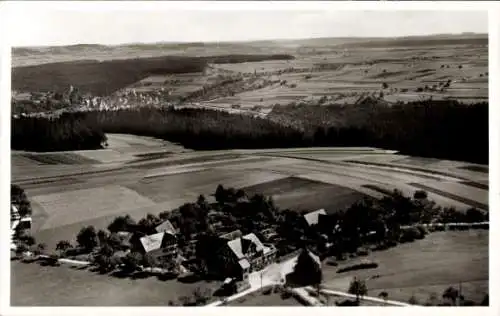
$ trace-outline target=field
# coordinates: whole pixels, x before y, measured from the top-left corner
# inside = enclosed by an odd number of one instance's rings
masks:
[[[486,166],[476,165],[471,170],[469,163],[438,161],[398,155],[394,152],[368,148],[313,148],[213,151],[205,152],[185,151],[170,144],[128,135],[108,135],[111,149],[90,152],[52,153],[46,157],[40,152],[38,159],[31,159],[24,153],[12,152],[12,182],[20,184],[33,202],[34,215],[33,234],[37,241],[46,243],[50,251],[58,241],[65,239],[75,242],[77,232],[85,225],[93,225],[98,229],[104,228],[118,215],[129,214],[137,220],[149,213],[157,214],[195,200],[199,194],[212,195],[219,183],[229,187],[244,188],[249,194],[259,192],[272,195],[279,208],[310,211],[321,208],[334,212],[366,196],[380,197],[384,194],[366,184],[391,190],[396,188],[411,196],[417,188],[414,184],[431,185],[441,191],[428,193],[430,198],[443,206],[454,206],[462,211],[478,202],[487,204],[488,187],[479,188],[466,182],[475,183],[487,180]],[[431,234],[428,239],[371,255],[378,261],[399,260],[401,272],[393,275],[383,265],[379,268],[384,277],[369,282],[370,294],[387,288],[393,299],[407,299],[409,291],[422,296],[430,289],[438,291],[446,282],[456,284],[464,271],[471,270],[462,280],[464,289],[478,296],[485,290],[484,280],[487,273],[487,231],[480,237],[463,238],[463,231]],[[101,304],[160,305],[173,298],[164,294],[170,291],[182,293],[187,285],[150,279],[133,281],[119,280],[108,282],[106,277],[93,275],[86,271],[75,271],[64,268],[56,269],[13,263],[13,303],[22,305],[39,304],[78,304],[97,305]],[[296,303],[271,296],[250,296],[243,305],[261,301],[268,305]],[[331,280],[334,287],[344,291],[348,277],[341,280],[335,272],[326,267],[326,280]],[[434,270],[423,263],[439,260],[432,247],[440,247],[442,254],[450,253]],[[123,160],[109,159],[109,151],[120,150],[129,148]],[[57,294],[48,301],[31,292],[41,293],[40,285]],[[112,294],[114,287],[123,288],[123,295]],[[436,287],[425,287],[429,279],[439,283]],[[352,161],[371,161],[384,164],[360,164]],[[472,248],[475,252],[473,261],[462,262],[463,257],[472,258]],[[55,279],[55,273],[62,275],[62,281]],[[417,266],[419,259],[422,263],[422,272]],[[457,273],[443,271],[442,266]],[[458,194],[470,200],[457,199]],[[137,291],[147,291],[148,295],[142,295]],[[145,286],[133,287],[132,282]],[[92,153],[92,161],[88,160],[88,153]],[[458,269],[449,269],[453,263]],[[420,277],[429,272],[429,277]]]
[[[384,251],[371,253],[368,257],[363,257],[343,262],[337,267],[325,265],[323,270],[325,287],[346,292],[350,282],[354,276],[365,279],[368,287],[368,295],[377,297],[380,292],[385,291],[389,293],[389,299],[407,302],[413,294],[421,304],[426,303],[431,293],[435,293],[439,299],[443,291],[450,286],[458,288],[461,283],[463,294],[466,299],[480,302],[488,291],[488,231],[477,231],[461,231],[436,232],[429,235],[424,239],[413,243],[400,245],[395,248]],[[340,273],[336,273],[337,269],[364,259],[374,261],[379,264],[378,268]],[[369,279],[374,276],[379,277]]]
[[[333,213],[345,209],[354,203],[363,199],[366,195],[348,188],[338,185],[331,184],[305,179],[289,177],[282,179],[268,182],[254,186],[244,188],[245,192],[254,193],[262,193],[266,195],[272,196],[277,206],[282,209],[291,209],[299,211],[309,211],[323,208],[329,213]]]
[[[227,187],[244,188],[249,194],[259,192],[272,195],[278,207],[307,211],[324,208],[331,212],[337,211],[366,196],[377,198],[383,197],[383,190],[399,189],[410,196],[422,185],[437,189],[429,191],[429,197],[441,206],[453,206],[460,210],[479,205],[484,209],[488,208],[488,187],[475,185],[488,180],[488,174],[478,171],[462,168],[471,164],[466,163],[439,161],[397,155],[393,152],[367,148],[337,148],[217,151],[205,152],[186,151],[175,145],[146,138],[127,135],[108,135],[110,147],[104,150],[65,153],[37,154],[37,159],[30,159],[26,153],[12,152],[12,181],[26,189],[34,207],[34,234],[36,238],[52,247],[61,239],[75,240],[77,231],[84,225],[93,225],[97,228],[105,228],[115,216],[127,213],[138,220],[148,213],[156,214],[176,208],[186,202],[194,201],[199,194],[212,195],[219,183]],[[123,159],[110,159],[110,152]],[[370,164],[359,164],[354,161],[375,162]]]
[[[283,307],[304,306],[293,297],[285,299],[281,299],[280,293],[276,293],[264,294],[262,290],[249,294],[239,299],[230,302],[227,306],[241,307],[250,306],[266,306],[270,307],[277,306]]]
[[[290,119],[290,105],[296,105],[301,116],[308,111],[309,106],[355,104],[367,99],[385,103],[416,101],[427,99],[440,100],[452,99],[467,102],[488,101],[488,41],[486,35],[451,35],[445,38],[439,37],[410,38],[389,40],[353,38],[212,44],[173,44],[113,46],[85,45],[65,47],[31,48],[13,49],[13,89],[18,92],[66,89],[69,82],[83,91],[102,96],[108,96],[117,104],[137,105],[142,102],[134,99],[124,103],[121,97],[131,92],[161,97],[165,100],[178,100],[196,93],[201,94],[190,99],[198,107],[220,108],[228,111],[247,112],[253,115],[268,115],[273,119],[279,121]],[[46,80],[47,74],[56,72],[57,76],[50,76],[50,80]],[[230,84],[226,80],[236,80]]]
[[[55,267],[43,267],[37,264],[26,264],[18,262],[11,262],[12,275],[11,282],[11,305],[16,306],[166,306],[171,301],[178,301],[179,297],[185,295],[190,296],[197,287],[209,289],[214,292],[220,284],[216,282],[181,283],[176,280],[161,281],[154,277],[143,279],[122,279],[91,272],[87,270],[81,270],[67,266]]]

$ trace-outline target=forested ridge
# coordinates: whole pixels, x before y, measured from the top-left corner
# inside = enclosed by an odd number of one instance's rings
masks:
[[[349,124],[348,114],[341,125],[319,124],[299,128],[273,122],[267,119],[204,109],[159,109],[155,108],[127,109],[115,111],[98,111],[83,113],[68,113],[53,119],[29,117],[13,119],[12,126],[12,150],[52,151],[100,148],[105,139],[105,133],[124,133],[155,137],[179,143],[186,147],[201,150],[214,150],[244,148],[272,148],[330,146],[367,146],[398,150],[403,154],[488,164],[488,102],[469,105],[453,101],[445,102],[421,101],[413,103],[388,107],[374,107],[366,110],[364,119],[357,118],[357,123]]]

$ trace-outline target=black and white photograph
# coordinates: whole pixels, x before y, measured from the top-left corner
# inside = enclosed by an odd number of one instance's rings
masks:
[[[1,221],[9,240],[10,262],[2,255],[2,272],[8,271],[9,307],[345,307],[489,307],[490,286],[489,173],[490,153],[489,84],[489,23],[492,16],[487,8],[474,10],[434,9],[346,9],[335,5],[297,9],[269,5],[269,9],[204,4],[169,7],[116,1],[73,4],[62,1],[32,6],[10,3],[8,19],[9,70],[8,97],[2,89],[2,115],[7,115],[5,160],[10,182],[10,231],[7,235],[7,222]]]

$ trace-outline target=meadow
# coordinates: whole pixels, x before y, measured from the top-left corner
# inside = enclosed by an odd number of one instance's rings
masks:
[[[16,306],[168,306],[170,301],[179,303],[180,296],[191,296],[195,288],[207,289],[213,292],[220,286],[220,282],[209,282],[183,283],[176,280],[159,281],[156,277],[141,279],[119,278],[88,271],[87,269],[82,270],[77,267],[63,266],[59,267],[41,266],[37,264],[26,264],[18,262],[11,262],[12,277],[11,282],[11,305]]]
[[[346,291],[353,277],[365,279],[368,289],[367,295],[377,297],[380,292],[385,291],[389,293],[389,299],[407,302],[411,296],[415,297],[420,304],[425,304],[433,292],[440,299],[443,291],[450,286],[457,288],[461,285],[463,294],[465,298],[479,303],[488,291],[488,231],[476,230],[472,231],[458,231],[436,232],[432,233],[422,240],[418,240],[409,244],[403,244],[389,250],[374,252],[366,256],[342,262],[336,267],[325,265],[323,270],[324,278],[324,286],[331,289]],[[378,268],[340,273],[336,273],[338,269],[358,262],[363,260],[370,260],[378,263]]]

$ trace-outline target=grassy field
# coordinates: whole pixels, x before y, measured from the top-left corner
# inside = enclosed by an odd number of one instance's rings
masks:
[[[367,196],[361,193],[339,185],[330,184],[292,177],[281,179],[249,187],[244,188],[245,192],[250,193],[261,193],[272,196],[277,206],[283,209],[290,209],[300,211],[311,211],[323,208],[328,212],[336,212],[344,209]]]
[[[27,264],[12,261],[11,266],[12,275],[11,280],[11,305],[16,306],[167,306],[170,300],[175,301],[180,297],[186,295],[190,296],[197,287],[210,289],[213,293],[220,284],[216,282],[198,282],[190,284],[179,282],[175,280],[161,281],[154,277],[133,280],[128,278],[124,279],[103,275],[85,270],[74,269],[65,265],[58,267],[43,267],[35,263]]]
[[[463,293],[466,299],[480,302],[488,290],[488,257],[488,230],[477,230],[473,231],[458,231],[436,232],[429,235],[424,239],[412,243],[399,245],[389,250],[371,253],[368,257],[364,257],[353,259],[343,262],[337,267],[325,265],[323,270],[325,287],[346,292],[353,277],[366,279],[369,296],[377,296],[380,292],[385,291],[389,293],[389,299],[407,301],[413,295],[422,303],[426,302],[432,293],[436,293],[440,299],[443,290],[450,286],[458,287],[461,281]],[[340,273],[336,273],[337,269],[360,261],[365,259],[374,261],[379,264],[378,268]],[[379,277],[369,279],[375,276]]]
[[[130,209],[142,208],[153,205],[152,201],[140,195],[133,191],[121,186],[107,186],[93,189],[76,190],[68,192],[51,194],[34,197],[34,201],[40,204],[46,211],[49,215],[49,219],[42,228],[46,229],[69,224],[90,219],[94,217],[98,214],[100,216],[123,213]]]
[[[266,306],[270,307],[274,306],[287,307],[300,306],[304,306],[293,297],[285,299],[281,298],[280,293],[275,293],[263,294],[263,291],[258,291],[253,293],[252,293],[231,302],[227,306],[241,307],[250,306]]]

